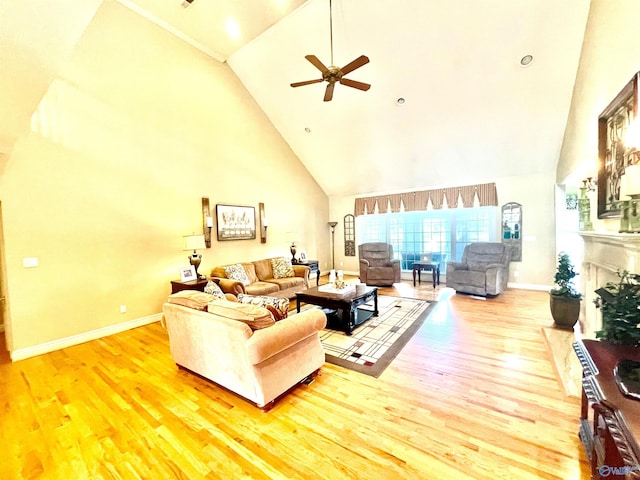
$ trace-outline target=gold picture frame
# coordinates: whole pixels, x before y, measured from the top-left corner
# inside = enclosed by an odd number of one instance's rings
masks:
[[[239,240],[249,240],[256,239],[256,216],[254,207],[240,206],[216,204],[217,235],[218,241]]]
[[[630,151],[624,145],[625,135],[630,123],[637,116],[638,102],[638,82],[640,78],[640,71],[632,78],[598,117],[598,218],[611,218],[620,216],[620,188],[621,178],[630,161]]]

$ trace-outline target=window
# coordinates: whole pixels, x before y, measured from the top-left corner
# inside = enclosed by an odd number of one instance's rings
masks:
[[[401,270],[412,270],[412,263],[426,258],[439,263],[441,272],[446,272],[446,261],[460,261],[465,246],[470,243],[484,241],[495,241],[498,228],[497,221],[497,207],[488,207],[445,209],[369,215],[361,215],[357,217],[357,224],[358,243],[373,242],[387,242],[393,246],[394,258],[401,260]]]

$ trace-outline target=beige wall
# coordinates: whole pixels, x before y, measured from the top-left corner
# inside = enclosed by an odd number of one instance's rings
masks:
[[[640,51],[636,48],[640,43],[640,31],[637,27],[637,20],[640,16],[640,3],[636,0],[592,0],[569,116],[557,171],[557,180],[559,184],[570,183],[576,184],[587,175],[595,176],[597,172],[598,140],[597,129],[597,117],[640,68]],[[618,224],[617,220],[597,221],[597,206],[593,201],[592,216],[596,229],[617,230]]]
[[[212,248],[203,251],[201,273],[218,264],[287,254],[292,230],[312,258],[326,262],[329,249],[326,228],[329,201],[226,64],[220,64],[113,1],[106,1],[88,26],[67,63],[58,72],[33,117],[31,129],[16,144],[0,181],[8,297],[8,338],[11,350],[22,349],[159,313],[180,265],[187,263],[188,252],[182,252],[182,235],[202,231],[201,197],[208,196],[214,209],[216,203],[255,206],[264,201],[269,224],[268,243],[264,245],[259,240],[218,243],[213,234]],[[38,257],[38,268],[23,268],[23,258]],[[120,305],[127,305],[127,314],[118,313]]]
[[[500,178],[493,180],[496,184],[499,206],[509,202],[517,202],[523,205],[523,262],[512,262],[509,283],[534,288],[545,288],[553,283],[555,264],[554,183],[553,171],[545,174]],[[346,271],[358,271],[358,257],[344,257],[344,236],[343,219],[346,214],[353,213],[355,197],[330,197],[331,219],[339,222],[335,234],[336,268],[342,268]],[[424,189],[429,189],[455,185],[445,185],[425,186]],[[380,194],[396,192],[375,192]],[[514,272],[518,272],[517,278]]]

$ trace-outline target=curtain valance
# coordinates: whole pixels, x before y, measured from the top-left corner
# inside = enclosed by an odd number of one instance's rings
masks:
[[[473,185],[435,189],[359,198],[355,198],[354,215],[373,214],[377,209],[378,213],[397,212],[401,211],[403,206],[405,212],[429,209],[429,203],[433,209],[441,209],[446,201],[448,208],[457,208],[461,199],[463,208],[473,207],[477,197],[479,206],[498,206],[497,192],[495,183]]]

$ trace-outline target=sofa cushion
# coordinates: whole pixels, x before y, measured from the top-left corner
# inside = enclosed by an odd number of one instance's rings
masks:
[[[271,258],[272,269],[273,271],[273,278],[277,279],[281,278],[294,277],[295,273],[292,265],[290,260],[286,258],[282,257]]]
[[[272,268],[271,259],[263,259],[252,262],[255,268],[256,274],[258,279],[262,281],[267,281],[273,278],[273,272]]]
[[[210,294],[194,290],[183,290],[170,295],[168,296],[168,302],[199,310],[206,311],[209,303],[213,301],[220,300]]]
[[[237,298],[240,303],[243,303],[255,305],[263,307],[270,311],[276,321],[287,318],[290,304],[290,300],[286,298],[282,298],[266,296],[256,296],[243,294],[239,294]]]
[[[225,274],[227,278],[235,280],[240,282],[244,284],[245,286],[251,283],[244,267],[240,264],[236,264],[230,265],[224,267]]]
[[[285,278],[271,279],[270,282],[278,286],[280,291],[285,290],[292,288],[296,288],[298,287],[302,289],[305,285],[304,278],[300,277],[287,277]]]
[[[210,280],[207,284],[204,289],[204,293],[206,293],[212,295],[217,298],[224,299],[226,298],[224,293],[220,288],[216,282]]]
[[[275,283],[259,281],[245,287],[246,293],[253,295],[268,295],[272,293],[278,292],[280,290],[279,286]]]
[[[252,330],[256,330],[268,327],[275,324],[275,320],[269,311],[265,308],[255,305],[229,302],[213,301],[208,304],[207,309],[209,313],[223,317],[228,319],[240,321],[246,323]]]

